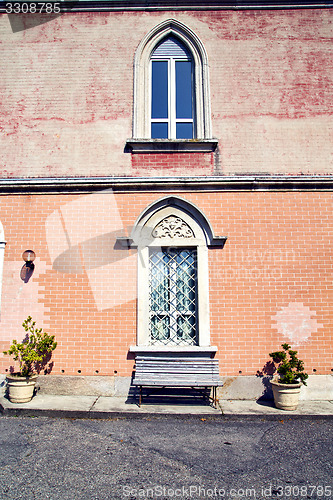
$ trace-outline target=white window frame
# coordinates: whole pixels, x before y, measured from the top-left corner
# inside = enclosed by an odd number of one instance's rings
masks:
[[[195,105],[194,81],[193,68],[193,59],[170,56],[167,58],[151,58],[150,63],[150,96],[149,103],[150,129],[152,123],[168,123],[168,139],[176,139],[176,127],[178,123],[191,123],[193,132],[191,139],[196,138],[196,133],[195,118],[196,114]],[[190,61],[192,66],[192,98],[194,101],[192,104],[192,111],[193,115],[192,119],[184,119],[176,118],[176,62],[181,61]],[[164,119],[160,118],[151,118],[152,112],[152,65],[154,61],[168,62],[168,118]]]
[[[3,273],[4,255],[6,243],[4,236],[4,232],[3,227],[1,221],[0,222],[0,318],[1,316],[1,301],[2,291]]]
[[[149,280],[150,276],[149,257],[149,249],[159,247],[170,247],[185,248],[189,246],[197,248],[197,269],[198,291],[197,295],[198,301],[197,305],[198,329],[198,346],[210,346],[209,305],[208,256],[208,251],[204,234],[198,223],[193,220],[188,214],[174,207],[167,207],[162,209],[147,219],[141,229],[138,244],[138,311],[137,334],[137,345],[150,346],[150,332],[149,323],[150,319],[149,310]],[[151,231],[157,224],[170,215],[181,217],[189,226],[196,237],[191,238],[151,238]]]
[[[138,353],[161,352],[174,352],[199,353],[203,355],[210,355],[216,351],[218,347],[210,345],[209,283],[208,248],[215,247],[223,248],[227,239],[227,236],[215,236],[212,227],[202,211],[194,204],[178,196],[167,196],[154,202],[145,209],[138,218],[133,227],[130,237],[118,237],[117,241],[120,246],[138,250],[138,276],[137,285],[138,289],[137,308],[137,345],[129,347],[130,352]],[[165,246],[181,248],[195,247],[197,252],[197,330],[198,345],[180,346],[172,346],[150,345],[149,314],[149,248],[154,247],[165,247]],[[165,231],[164,219],[171,216],[180,217],[187,227],[179,233],[175,230],[169,238],[168,231]],[[163,231],[159,232],[162,226]],[[162,222],[161,226],[157,226]],[[170,225],[167,229],[171,229]]]

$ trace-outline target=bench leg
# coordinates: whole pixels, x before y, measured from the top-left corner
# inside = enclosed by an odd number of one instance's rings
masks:
[[[218,387],[214,386],[212,388],[212,395],[211,399],[213,403],[213,405],[216,409],[217,407],[218,400],[217,395],[217,388]]]
[[[142,399],[142,386],[139,386],[139,407],[141,407]]]

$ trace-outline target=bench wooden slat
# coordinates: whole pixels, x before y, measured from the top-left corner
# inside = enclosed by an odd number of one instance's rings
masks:
[[[210,363],[212,364],[200,363],[191,363],[187,362],[183,363],[181,361],[173,362],[168,363],[170,362],[163,361],[163,362],[159,361],[155,362],[151,361],[141,361],[141,360],[136,362],[137,365],[148,366],[150,365],[155,366],[162,366],[160,367],[167,366],[171,367],[174,366],[183,366],[183,367],[188,369],[192,367],[199,367],[201,366],[207,369],[210,368],[218,368],[218,364]]]
[[[136,358],[136,362],[153,363],[172,363],[193,364],[204,364],[208,366],[211,365],[218,365],[218,360],[210,359],[202,359],[198,358],[198,359],[194,358],[190,359],[186,358],[158,358],[160,357],[152,358],[144,358],[140,357],[142,358]]]
[[[206,368],[201,366],[200,367],[196,366],[192,367],[172,366],[171,367],[163,366],[152,365],[146,366],[141,366],[137,365],[136,367],[137,371],[144,371],[148,373],[151,372],[155,372],[164,373],[162,372],[171,373],[171,372],[178,373],[199,373],[199,372],[208,374],[219,373],[218,369],[212,369],[210,366],[207,370]]]
[[[196,381],[195,383],[191,383],[178,381],[168,381],[170,382],[162,381],[164,382],[158,381],[149,381],[149,383],[146,383],[134,384],[143,387],[159,387],[164,388],[162,387],[192,388],[203,388],[218,387],[219,385],[212,384],[206,381]]]
[[[218,360],[203,357],[175,356],[160,356],[156,355],[142,356],[136,356],[135,375],[132,384],[140,387],[140,404],[141,406],[142,387],[175,387],[208,388],[213,388],[213,402],[217,403],[216,391],[216,387],[221,386],[222,382],[219,379],[219,367]]]
[[[185,374],[169,373],[171,374],[163,373],[153,374],[144,372],[146,373],[143,373],[135,376],[135,380],[139,378],[144,378],[148,380],[154,378],[158,377],[161,378],[168,380],[169,379],[178,379],[191,380],[199,377],[207,380],[211,380],[215,379],[218,380],[218,376],[213,374],[214,375],[209,375],[201,373]]]

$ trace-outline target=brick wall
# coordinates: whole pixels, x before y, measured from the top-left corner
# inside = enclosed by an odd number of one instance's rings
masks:
[[[6,349],[13,338],[22,339],[24,331],[20,325],[29,314],[50,333],[55,334],[59,344],[53,356],[53,374],[81,375],[130,375],[133,364],[127,349],[136,342],[136,253],[114,247],[116,235],[126,235],[141,212],[151,203],[164,196],[162,192],[145,192],[129,193],[103,192],[90,195],[55,195],[9,196],[0,198],[0,216],[6,240],[1,317],[0,350]],[[209,249],[211,344],[218,346],[217,356],[221,362],[221,375],[254,375],[268,360],[268,353],[285,341],[292,343],[299,351],[309,373],[328,374],[332,371],[332,259],[330,250],[332,246],[331,194],[324,192],[209,192],[175,192],[199,207],[210,221],[216,235],[229,236],[224,249]],[[35,272],[27,284],[20,280],[21,253],[28,248],[36,251]],[[11,366],[9,359],[0,354],[1,373]]]
[[[132,162],[133,174],[137,173],[143,175],[146,173],[149,175],[163,176],[170,175],[210,175],[214,174],[214,153],[146,153],[144,154],[132,154]]]

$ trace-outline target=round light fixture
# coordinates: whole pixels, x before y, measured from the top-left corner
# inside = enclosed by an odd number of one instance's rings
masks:
[[[27,262],[31,263],[35,260],[36,256],[35,252],[31,250],[27,250],[23,252],[22,257],[25,262]]]

